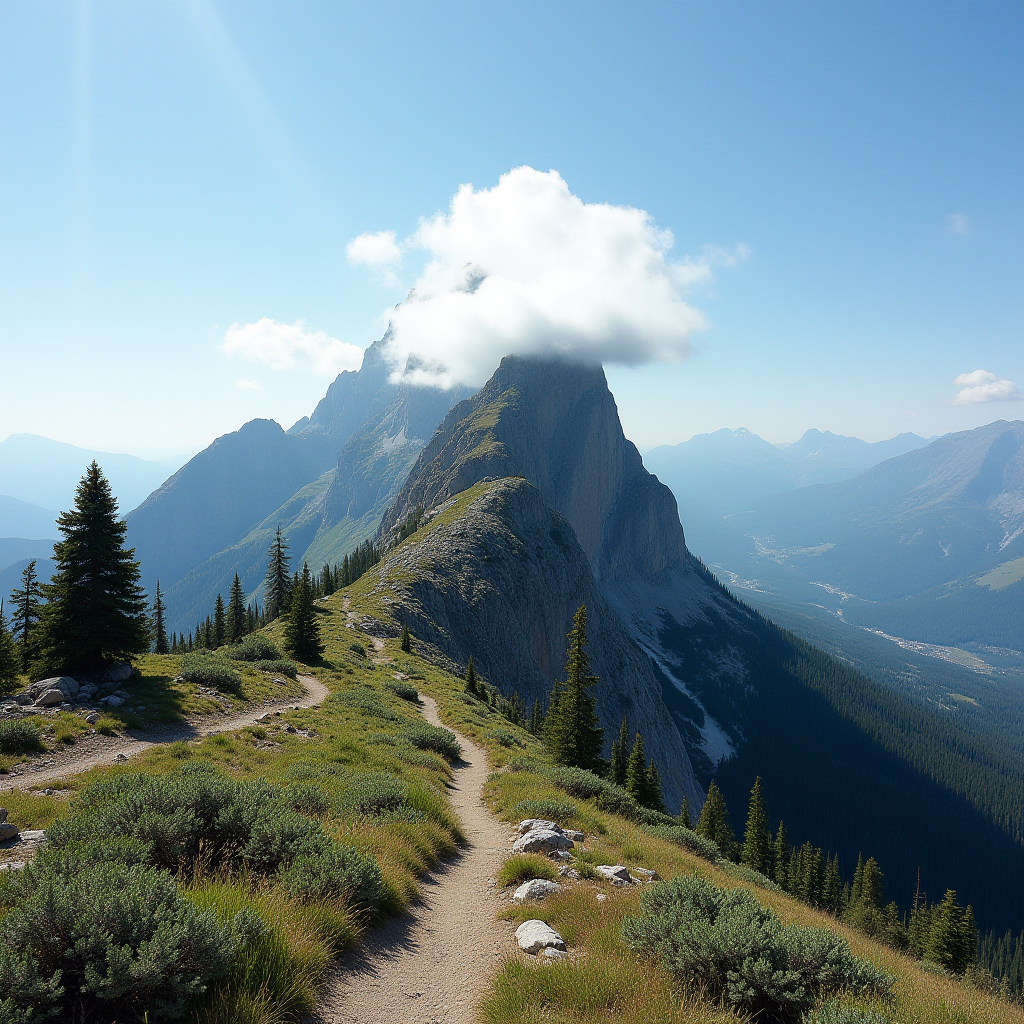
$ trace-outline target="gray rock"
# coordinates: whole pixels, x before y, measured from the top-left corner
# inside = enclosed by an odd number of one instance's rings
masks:
[[[629,885],[634,883],[627,867],[622,865],[597,865],[594,869],[600,876],[609,881],[614,885]]]
[[[661,880],[661,876],[654,869],[637,868],[633,868],[630,873],[634,880],[647,883],[653,883]]]
[[[560,832],[564,831],[556,822],[540,819],[527,819],[520,822],[516,832],[518,836],[524,835],[528,832],[540,828],[544,828]]]
[[[585,837],[583,832],[574,830],[563,829],[563,834],[576,843],[582,843]]]
[[[513,895],[513,899],[518,902],[529,900],[541,899],[553,893],[560,891],[562,887],[557,883],[544,879],[533,879],[526,882],[518,888]]]
[[[6,822],[8,814],[8,809],[0,807],[0,823]]]
[[[40,829],[36,830],[31,830],[27,829],[20,832],[20,838],[23,843],[36,844],[44,842],[46,838],[45,830]]]
[[[515,853],[533,852],[540,853],[549,853],[572,849],[574,843],[559,830],[547,828],[539,828],[530,831],[516,840],[512,848]]]
[[[19,828],[12,823],[4,822],[0,824],[0,842],[6,842],[15,839],[19,836]]]
[[[65,693],[55,688],[44,691],[34,702],[35,706],[40,707],[44,707],[61,704],[67,701],[67,697]]]
[[[546,949],[566,950],[564,939],[557,932],[544,922],[539,920],[530,920],[521,924],[514,934],[520,948],[526,952],[535,955]]]
[[[124,704],[124,699],[116,695],[111,694],[101,700],[101,702],[111,707],[117,707]]]
[[[580,873],[574,868],[564,864],[558,867],[558,876],[574,880],[579,880],[581,877]]]
[[[553,947],[549,947],[544,949],[540,955],[546,959],[555,960],[566,958],[568,955],[567,951],[558,949]]]
[[[106,668],[102,676],[104,681],[113,683],[124,682],[130,679],[134,671],[133,667],[129,663],[121,662],[116,662]]]
[[[91,725],[95,725],[98,721],[100,716],[99,713],[94,711],[84,717],[86,722]]]

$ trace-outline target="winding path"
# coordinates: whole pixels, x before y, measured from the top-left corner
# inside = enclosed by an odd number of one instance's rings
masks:
[[[16,788],[36,787],[41,783],[59,780],[82,772],[97,766],[115,763],[123,756],[129,758],[155,745],[185,739],[194,739],[217,733],[231,731],[253,724],[265,714],[318,705],[330,694],[328,688],[312,676],[298,675],[298,679],[306,688],[306,696],[249,707],[244,711],[214,720],[206,718],[197,721],[129,735],[119,735],[112,738],[91,737],[56,755],[52,762],[41,764],[37,762],[21,772],[0,776],[0,793]]]
[[[505,953],[513,949],[511,924],[494,919],[500,903],[494,880],[507,846],[507,827],[500,824],[483,804],[482,789],[488,774],[485,752],[461,734],[463,761],[457,766],[450,796],[467,838],[468,846],[421,884],[421,898],[410,915],[395,919],[368,935],[363,946],[340,965],[328,983],[322,1003],[307,1024],[470,1024],[476,1019],[474,1009]],[[441,725],[434,700],[421,694],[425,716],[432,724]]]

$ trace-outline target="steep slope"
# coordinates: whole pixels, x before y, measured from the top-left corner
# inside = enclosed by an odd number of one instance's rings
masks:
[[[1024,916],[1023,780],[1018,769],[971,732],[877,684],[778,628],[736,600],[687,552],[670,492],[644,470],[634,448],[623,437],[601,370],[508,358],[478,395],[454,408],[422,454],[380,528],[386,539],[417,510],[445,526],[444,543],[424,562],[396,556],[381,569],[377,598],[454,662],[486,658],[489,676],[505,693],[542,690],[559,671],[558,634],[568,630],[569,590],[600,604],[603,624],[616,612],[624,632],[649,657],[625,661],[612,678],[611,708],[605,712],[611,720],[626,707],[629,721],[670,721],[683,741],[699,783],[717,777],[737,814],[756,774],[795,837],[836,851],[850,864],[867,841],[887,872],[890,893],[909,900],[919,867],[932,890],[956,885],[994,925]],[[465,504],[465,489],[517,476],[533,484],[549,511],[563,516],[589,563],[589,578],[576,561],[552,583],[541,572],[564,561],[553,533],[565,531],[536,515],[528,525],[511,500]],[[664,775],[679,767],[663,763],[672,752],[661,731],[653,746]],[[648,672],[661,684],[653,697]],[[540,542],[545,527],[554,546]]]
[[[56,526],[57,512],[0,493],[0,537],[8,538],[45,539],[58,537]]]

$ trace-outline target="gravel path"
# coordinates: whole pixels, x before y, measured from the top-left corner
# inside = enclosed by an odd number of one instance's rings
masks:
[[[110,737],[92,736],[81,739],[73,747],[45,756],[27,768],[0,777],[0,793],[16,788],[36,787],[42,783],[59,780],[95,767],[127,759],[155,745],[235,730],[253,724],[265,714],[302,707],[310,707],[321,703],[329,694],[328,688],[312,676],[298,675],[307,691],[305,697],[261,704],[236,714],[217,719],[205,718],[197,721],[132,735]]]
[[[494,919],[501,903],[493,881],[507,846],[507,826],[502,826],[484,806],[481,791],[489,772],[484,751],[460,734],[464,762],[457,767],[450,797],[468,840],[468,847],[421,884],[421,898],[410,916],[401,917],[370,933],[361,949],[343,962],[329,983],[320,1008],[307,1024],[469,1024],[476,1020],[474,1008],[504,955],[513,951],[512,924]],[[441,725],[433,699],[422,695],[427,721]]]

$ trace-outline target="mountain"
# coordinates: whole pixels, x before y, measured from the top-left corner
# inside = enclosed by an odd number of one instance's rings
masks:
[[[0,538],[55,539],[58,535],[55,523],[58,512],[6,495],[0,494]]]
[[[1024,917],[1024,755],[1013,745],[992,746],[982,735],[921,702],[896,693],[793,636],[736,599],[688,551],[671,492],[645,470],[636,449],[625,439],[601,369],[507,357],[481,392],[453,408],[423,451],[380,525],[382,544],[407,535],[358,586],[447,665],[463,666],[471,653],[481,671],[508,697],[515,689],[528,703],[545,695],[560,670],[573,609],[582,601],[593,611],[592,649],[607,740],[624,713],[658,762],[671,804],[715,778],[738,816],[755,775],[792,836],[838,852],[845,865],[867,851],[883,862],[889,896],[910,900],[920,867],[926,886],[955,888],[999,928]]]
[[[220,438],[186,464],[128,516],[128,538],[143,566],[143,584],[151,594],[158,578],[167,598],[169,629],[186,632],[211,612],[217,593],[226,594],[237,571],[249,598],[259,599],[269,544],[279,525],[286,536],[295,565],[307,559],[314,568],[339,561],[351,548],[374,533],[380,517],[431,433],[451,406],[465,392],[400,386],[389,383],[390,369],[381,355],[387,336],[367,349],[360,370],[340,373],[312,414],[285,430],[272,420],[255,420]]]
[[[49,509],[65,510],[71,507],[76,487],[88,465],[94,460],[102,467],[110,482],[123,514],[135,508],[181,464],[175,459],[152,461],[133,456],[88,450],[32,434],[15,434],[0,443],[0,493]],[[18,536],[7,532],[0,523],[0,535]]]
[[[920,448],[928,444],[927,440],[913,433],[902,433],[892,438],[877,442],[866,442],[858,438],[840,435],[811,428],[807,430],[798,441],[790,445],[779,445],[778,448],[786,458],[796,463],[838,466],[865,469],[887,460]]]

